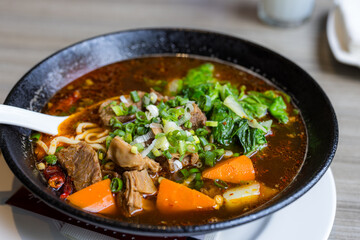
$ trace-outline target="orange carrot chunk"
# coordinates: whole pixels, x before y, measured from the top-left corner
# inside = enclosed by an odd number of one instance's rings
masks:
[[[163,179],[160,184],[156,204],[157,208],[163,213],[168,213],[168,214],[184,212],[195,211],[214,210],[216,204],[214,200],[208,196],[202,193],[195,190],[189,188],[181,184],[171,181],[167,179]]]
[[[244,155],[241,156],[225,160],[218,163],[213,167],[203,171],[202,176],[203,178],[212,179],[218,179],[222,180],[226,182],[236,183],[240,183],[242,181],[250,181],[255,179],[255,171],[251,159],[250,159]]]
[[[72,204],[86,211],[97,213],[108,214],[114,214],[116,211],[116,207],[115,200],[110,188],[110,183],[111,183],[110,179],[106,179],[91,185],[79,191],[74,193],[67,197],[67,200]]]

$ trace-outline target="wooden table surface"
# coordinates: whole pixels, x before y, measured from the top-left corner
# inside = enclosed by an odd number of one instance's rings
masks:
[[[334,59],[328,44],[326,34],[326,20],[328,12],[333,8],[332,1],[326,0],[318,0],[312,19],[300,27],[285,29],[267,26],[258,20],[256,12],[256,1],[228,0],[143,0],[129,1],[109,0],[105,1],[85,0],[80,1],[68,0],[57,1],[35,0],[0,0],[0,103],[2,103],[13,86],[32,66],[59,49],[78,41],[100,34],[132,28],[155,27],[183,27],[213,30],[244,38],[267,47],[289,58],[310,73],[327,93],[336,111],[340,128],[340,136],[338,150],[331,166],[335,179],[337,190],[337,211],[334,225],[329,239],[360,239],[360,153],[359,149],[360,141],[360,69],[339,63]],[[7,183],[13,176],[10,170],[0,176],[0,191],[1,204],[18,183]],[[6,164],[1,161],[0,167],[6,168]]]

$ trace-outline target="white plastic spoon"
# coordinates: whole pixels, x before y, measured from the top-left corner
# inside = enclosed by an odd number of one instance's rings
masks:
[[[16,107],[0,104],[0,124],[6,124],[18,126],[27,128],[51,135],[57,135],[59,126],[64,120],[68,118],[68,116],[61,117],[57,116],[53,116],[31,111]]]

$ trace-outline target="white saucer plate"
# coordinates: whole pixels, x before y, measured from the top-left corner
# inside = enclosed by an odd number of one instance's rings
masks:
[[[349,52],[347,49],[346,37],[347,35],[345,31],[339,8],[335,7],[329,14],[327,20],[327,36],[330,47],[336,59],[340,62],[351,65],[355,66],[360,67],[360,55],[356,55]]]

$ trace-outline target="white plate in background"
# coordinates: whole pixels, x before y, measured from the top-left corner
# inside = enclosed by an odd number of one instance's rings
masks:
[[[338,7],[335,7],[329,14],[327,20],[327,36],[330,47],[336,59],[340,62],[351,65],[355,66],[360,67],[360,55],[353,54],[347,50],[346,37],[346,33],[344,27],[343,20],[342,20],[340,11]]]

